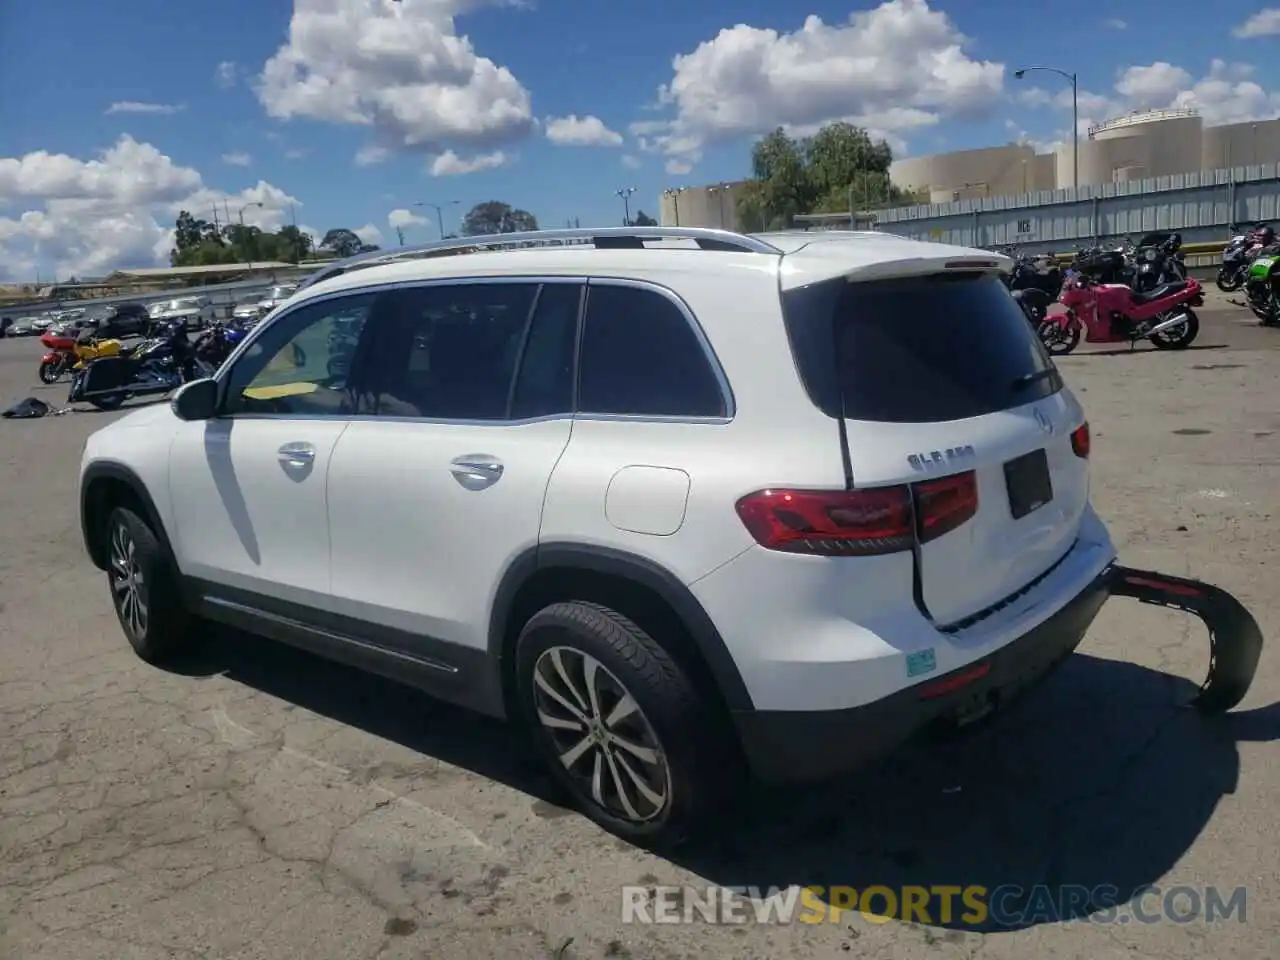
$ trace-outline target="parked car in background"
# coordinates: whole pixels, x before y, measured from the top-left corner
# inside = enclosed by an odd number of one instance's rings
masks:
[[[290,298],[298,289],[298,284],[283,284],[272,287],[265,298],[259,302],[260,315],[264,316]]]
[[[216,309],[205,297],[186,297],[164,301],[162,306],[150,317],[153,324],[166,324],[176,320],[182,320],[188,330],[203,329],[215,319]]]
[[[262,316],[261,297],[256,294],[239,299],[233,309],[232,319],[241,323],[258,319]]]
[[[11,337],[19,337],[34,336],[43,331],[36,328],[36,322],[41,318],[33,316],[15,318],[8,328],[6,336]]]

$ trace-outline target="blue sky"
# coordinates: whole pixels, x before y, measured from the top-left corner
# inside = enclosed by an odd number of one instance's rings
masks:
[[[1247,1],[1214,6],[1169,0],[1157,16],[1093,18],[1041,0],[893,0],[880,6],[812,0],[793,6],[760,0],[612,0],[224,0],[217,4],[64,0],[52,4],[8,3],[0,13],[0,276],[103,269],[158,260],[177,205],[264,203],[245,214],[269,227],[290,219],[319,232],[335,226],[377,229],[386,244],[397,242],[387,215],[396,209],[430,217],[425,224],[399,216],[410,242],[435,236],[435,215],[415,202],[443,203],[453,224],[472,203],[495,198],[528,209],[546,226],[620,222],[619,187],[637,187],[632,203],[654,215],[662,188],[744,177],[753,135],[780,123],[807,130],[826,120],[849,117],[888,137],[899,151],[920,154],[1026,139],[1045,146],[1070,136],[1069,98],[1057,77],[1015,81],[1011,71],[1037,61],[1079,72],[1085,122],[1137,107],[1193,105],[1212,123],[1275,116],[1280,109],[1279,13]],[[569,116],[597,118],[600,125],[552,123]],[[567,129],[578,134],[577,145],[554,142]]]

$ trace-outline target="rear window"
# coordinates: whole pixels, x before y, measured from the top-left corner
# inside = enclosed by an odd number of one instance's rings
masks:
[[[957,273],[866,282],[831,281],[784,293],[784,312],[799,371],[814,402],[830,415],[881,422],[938,422],[980,416],[1030,403],[1061,390],[1062,380],[1029,323],[998,277],[989,274]]]

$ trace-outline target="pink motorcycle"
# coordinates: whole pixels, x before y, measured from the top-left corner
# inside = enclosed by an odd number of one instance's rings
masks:
[[[1199,320],[1192,307],[1203,305],[1203,289],[1199,282],[1191,278],[1160,285],[1148,292],[1138,293],[1125,284],[1100,283],[1083,274],[1075,273],[1065,282],[1058,300],[1067,310],[1049,315],[1038,325],[1039,337],[1050,354],[1059,355],[1071,354],[1083,336],[1086,343],[1130,343],[1131,350],[1139,340],[1148,339],[1159,349],[1184,349],[1192,343],[1199,331]]]

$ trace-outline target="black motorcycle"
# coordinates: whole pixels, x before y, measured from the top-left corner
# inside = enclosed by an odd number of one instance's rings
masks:
[[[1012,269],[1005,277],[1005,283],[1035,329],[1046,317],[1048,308],[1060,293],[1064,278],[1062,270],[1055,262],[1041,268],[1029,257],[1018,257]]]
[[[185,324],[179,320],[160,329],[155,337],[142,342],[127,355],[103,357],[92,361],[74,375],[68,397],[68,404],[85,401],[102,410],[114,410],[133,397],[164,394],[191,380],[210,375],[214,368],[197,357],[188,337]]]
[[[1180,233],[1158,232],[1144,235],[1133,250],[1132,257],[1134,263],[1131,284],[1135,291],[1145,293],[1162,285],[1186,279],[1185,263],[1180,252],[1182,241]]]

